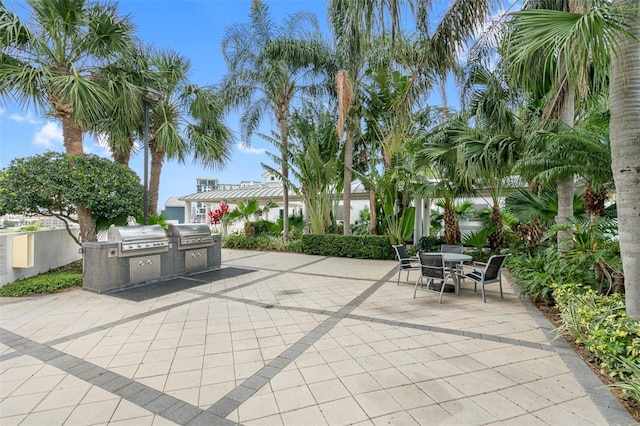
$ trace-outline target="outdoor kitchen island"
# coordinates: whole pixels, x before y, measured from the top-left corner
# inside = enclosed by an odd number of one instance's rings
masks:
[[[221,238],[219,234],[211,234],[207,225],[186,224],[184,225],[170,225],[168,234],[158,225],[118,227],[114,226],[109,228],[108,241],[83,243],[83,289],[99,293],[109,293],[144,285],[162,282],[169,279],[219,269],[221,265]]]

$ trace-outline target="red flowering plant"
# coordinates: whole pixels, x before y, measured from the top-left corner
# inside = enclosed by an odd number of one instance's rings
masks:
[[[229,210],[228,206],[225,202],[221,202],[219,208],[215,210],[208,212],[209,223],[212,228],[217,225],[222,224],[225,228],[226,226],[225,216]]]

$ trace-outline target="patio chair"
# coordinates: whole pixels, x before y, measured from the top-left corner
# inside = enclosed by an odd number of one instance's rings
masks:
[[[409,280],[409,272],[413,270],[419,270],[420,266],[418,262],[418,257],[414,256],[410,257],[408,254],[404,245],[394,245],[393,248],[394,248],[399,261],[398,266],[398,271],[397,286],[400,282],[400,276],[403,271],[407,271],[407,280]]]
[[[496,283],[499,284],[501,298],[504,298],[503,294],[501,274],[504,263],[509,255],[495,255],[490,257],[487,263],[475,262],[471,265],[467,265],[461,264],[457,265],[457,269],[456,273],[458,277],[458,281],[461,279],[468,279],[474,282],[474,291],[477,291],[477,285],[480,284],[482,293],[483,302],[486,303],[485,289],[485,285]]]
[[[417,290],[419,284],[422,284],[423,278],[427,279],[427,288],[428,290],[435,280],[440,281],[440,290],[439,303],[441,303],[446,281],[451,277],[451,272],[446,268],[442,254],[436,253],[419,253],[419,256],[421,272],[414,289],[414,294],[413,296],[415,299]],[[457,291],[457,285],[456,287],[456,293]]]
[[[441,252],[444,253],[451,253],[462,254],[463,250],[463,246],[461,245],[452,245],[445,244],[441,245]]]

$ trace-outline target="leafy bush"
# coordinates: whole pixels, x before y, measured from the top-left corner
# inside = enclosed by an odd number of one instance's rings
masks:
[[[253,237],[242,234],[232,234],[222,238],[222,244],[223,248],[257,250],[268,251],[268,250],[275,251],[301,252],[301,241],[293,239],[285,243],[282,237],[265,234]]]
[[[611,375],[620,377],[624,381],[619,387],[623,388],[629,397],[640,401],[640,384],[637,373],[640,372],[640,322],[628,317],[625,312],[625,302],[624,295],[617,293],[609,296],[597,294],[593,289],[579,284],[553,285],[553,294],[561,314],[563,325],[559,328],[559,332],[569,334],[590,353],[595,361]]]
[[[348,235],[322,234],[308,234],[302,236],[302,252],[306,254],[329,256],[344,257],[367,259],[389,259],[393,258],[392,248],[388,237],[384,236],[370,235]]]
[[[35,276],[18,280],[14,282],[6,284],[0,288],[0,296],[7,297],[11,297],[26,296],[34,294],[49,293],[54,293],[62,289],[82,285],[82,274],[75,272],[49,272]]]
[[[516,279],[516,284],[521,290],[522,294],[529,294],[534,301],[543,300],[552,300],[552,285],[554,282],[554,278],[548,271],[549,264],[558,260],[544,253],[537,253],[533,255],[525,254],[513,256],[508,259],[507,263],[509,270]]]
[[[444,238],[434,237],[430,236],[420,237],[416,249],[419,251],[432,252],[438,250],[442,244],[446,244]]]
[[[260,221],[251,222],[254,232],[255,236],[260,236],[265,234],[268,235],[276,235],[272,233],[272,228],[275,223],[267,220],[258,220]]]

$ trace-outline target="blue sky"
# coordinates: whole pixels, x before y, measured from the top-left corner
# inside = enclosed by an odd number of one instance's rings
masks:
[[[227,70],[222,56],[221,39],[225,28],[230,24],[247,21],[252,0],[120,0],[119,7],[121,14],[129,14],[137,27],[137,34],[142,40],[159,48],[171,48],[188,57],[192,63],[191,79],[195,84],[206,85],[217,83]],[[260,164],[269,162],[264,150],[274,151],[273,146],[255,136],[250,142],[250,147],[236,146],[230,162],[221,170],[209,170],[193,164],[189,159],[184,165],[173,161],[166,161],[162,171],[158,207],[162,209],[168,197],[188,195],[196,191],[196,177],[218,178],[221,183],[238,183],[242,180],[253,180],[262,181],[261,175],[264,171]],[[0,101],[0,168],[6,167],[13,158],[32,156],[49,150],[64,152],[60,123],[31,111],[11,103],[7,98]],[[279,22],[288,14],[301,10],[306,10],[315,13],[329,40],[330,36],[326,24],[326,10],[327,0],[263,0],[269,7],[275,21]],[[109,153],[95,143],[90,136],[85,135],[84,142],[85,151],[108,157]],[[28,8],[23,0],[4,0],[6,8],[24,16]],[[131,157],[130,166],[141,178],[143,168],[142,151]],[[232,115],[226,120],[229,126],[235,133],[239,129],[236,116]],[[268,116],[264,119],[262,128],[265,134],[275,127]]]

